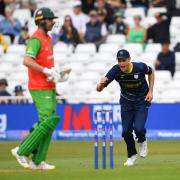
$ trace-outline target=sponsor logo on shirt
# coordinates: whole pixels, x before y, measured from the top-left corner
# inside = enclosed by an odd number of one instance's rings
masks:
[[[53,55],[49,56],[48,55],[48,60],[53,60]]]
[[[34,53],[32,47],[28,47],[28,49],[26,51],[26,55],[34,56]]]

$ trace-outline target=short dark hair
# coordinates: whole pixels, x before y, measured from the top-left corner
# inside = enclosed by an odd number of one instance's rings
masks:
[[[170,44],[170,41],[168,40],[163,40],[161,43],[161,45],[166,44]]]
[[[0,85],[4,85],[8,86],[8,83],[6,79],[5,78],[1,78],[3,79],[0,79]]]

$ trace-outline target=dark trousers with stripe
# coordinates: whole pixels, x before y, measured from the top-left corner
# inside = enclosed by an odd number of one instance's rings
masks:
[[[136,148],[135,145],[135,141],[133,135],[133,129],[134,131],[137,139],[140,144],[146,140],[146,133],[145,124],[147,119],[148,113],[148,109],[150,105],[150,103],[144,100],[144,99],[136,101],[131,101],[127,100],[122,97],[121,96],[120,102],[121,106],[121,110],[122,126],[123,130],[122,135],[126,143],[127,147],[127,151],[128,157],[132,157],[130,156],[137,154]]]

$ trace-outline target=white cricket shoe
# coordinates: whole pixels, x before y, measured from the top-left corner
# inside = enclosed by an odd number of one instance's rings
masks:
[[[51,170],[55,169],[55,166],[53,165],[47,164],[47,163],[43,161],[38,165],[37,165],[32,161],[30,161],[29,165],[29,169],[36,170]]]
[[[139,152],[140,157],[144,157],[143,158],[147,156],[148,152],[148,150],[147,141],[143,141],[145,142],[140,143]]]
[[[133,166],[135,164],[137,157],[136,153],[135,155],[133,155],[129,158],[127,160],[124,164],[124,166]]]
[[[17,153],[17,152],[19,148],[20,147],[16,147],[13,149],[11,149],[11,152],[14,157],[15,157],[18,162],[22,167],[27,168],[29,167],[29,158],[25,156],[19,156]]]

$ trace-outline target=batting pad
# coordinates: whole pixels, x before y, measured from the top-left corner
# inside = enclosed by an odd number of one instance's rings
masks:
[[[40,142],[42,139],[44,137],[54,130],[56,126],[59,121],[59,117],[55,116],[53,116],[49,118],[40,123],[26,138],[20,146],[19,145],[18,155],[24,155],[29,156],[32,152],[40,143]]]
[[[52,132],[50,133],[42,138],[39,145],[38,144],[37,152],[33,155],[32,159],[35,164],[38,165],[43,161],[47,160],[46,159],[47,154],[49,146],[51,139],[52,133],[54,131],[50,131]]]

